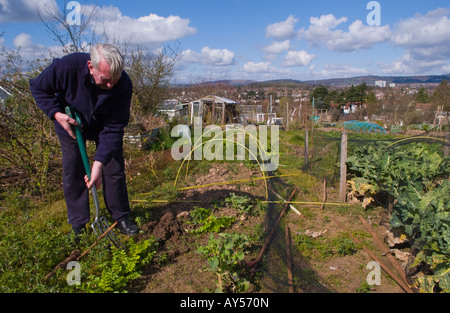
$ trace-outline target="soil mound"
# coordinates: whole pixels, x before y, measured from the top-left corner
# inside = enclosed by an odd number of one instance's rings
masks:
[[[179,236],[181,236],[183,232],[182,231],[181,225],[176,216],[173,212],[166,212],[161,216],[159,220],[153,221],[143,226],[142,229],[146,233],[145,237],[153,236],[155,237],[163,242],[177,240]]]

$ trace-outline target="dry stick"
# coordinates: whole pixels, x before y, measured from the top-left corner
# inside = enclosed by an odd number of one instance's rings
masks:
[[[296,214],[305,219],[306,219],[306,216],[304,215],[291,204],[289,204],[290,209],[296,213]],[[269,186],[269,190],[273,193],[280,199],[286,202],[286,200],[284,200],[282,196],[281,196],[274,190]]]
[[[349,234],[349,235],[356,244],[361,245],[364,251],[384,269],[388,275],[392,277],[403,290],[408,293],[414,293],[414,291],[408,286],[383,263],[375,255],[364,246],[362,244],[359,240],[352,235],[350,231],[346,228],[334,218],[331,219],[341,228]]]
[[[54,269],[46,275],[44,279],[46,280],[51,277],[55,275],[58,269],[61,269],[66,268],[68,263],[77,259],[81,252],[78,250],[73,250],[68,258],[67,258],[54,267]]]
[[[55,275],[58,269],[60,269],[65,268],[70,261],[74,261],[74,260],[78,261],[83,257],[104,237],[117,225],[117,222],[116,222],[110,226],[102,235],[98,237],[96,241],[86,250],[80,255],[80,251],[76,250],[72,251],[70,256],[56,266],[55,267],[52,271],[45,276],[45,280]]]
[[[286,243],[287,259],[287,266],[289,285],[289,293],[293,293],[295,292],[294,287],[292,264],[291,247],[290,234],[288,225],[286,225],[285,228]]]
[[[321,209],[324,210],[326,201],[327,199],[327,187],[326,178],[324,178],[323,187],[323,203],[321,205]]]
[[[392,264],[397,272],[402,278],[407,285],[408,283],[405,272],[402,269],[398,264],[390,253],[389,248],[386,252],[386,249],[381,241],[367,222],[360,214],[359,218],[368,232],[370,233],[374,240],[382,251],[383,255],[386,255],[391,264]]]
[[[89,253],[92,248],[99,243],[99,241],[103,238],[117,225],[117,221],[109,227],[102,235],[98,237],[96,241],[86,250],[76,259],[78,261],[88,253]]]
[[[262,259],[262,257],[269,244],[272,237],[279,223],[287,210],[288,206],[289,208],[289,203],[286,203],[283,209],[275,223],[270,232],[258,256],[255,261],[248,263],[248,267],[253,267],[258,265]],[[288,202],[290,202],[297,191],[299,187],[296,187],[290,196],[288,200]]]

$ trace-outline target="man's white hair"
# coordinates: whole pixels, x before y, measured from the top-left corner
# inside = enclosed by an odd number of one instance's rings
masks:
[[[111,44],[101,43],[102,44],[97,44],[91,47],[90,52],[91,61],[93,66],[97,69],[102,58],[110,65],[110,73],[112,78],[116,78],[120,77],[124,68],[124,60],[123,56],[117,48]]]

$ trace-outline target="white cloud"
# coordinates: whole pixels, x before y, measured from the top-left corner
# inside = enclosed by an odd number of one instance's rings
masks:
[[[216,66],[224,66],[236,64],[235,63],[234,53],[226,49],[212,49],[208,47],[204,47],[201,52],[201,56],[203,59],[203,63]]]
[[[290,40],[286,40],[284,41],[277,41],[268,46],[263,48],[262,50],[267,53],[272,54],[279,54],[291,49],[291,45]]]
[[[60,46],[47,46],[40,44],[33,43],[31,35],[25,33],[21,33],[14,38],[13,43],[15,47],[19,50],[23,61],[32,61],[38,59],[51,59],[54,57],[59,57],[63,55],[63,48]]]
[[[326,64],[320,71],[314,71],[315,67],[311,66],[310,70],[310,74],[317,79],[325,78],[350,77],[368,75],[371,73],[367,69],[363,68],[356,68],[351,65],[353,64]]]
[[[243,67],[243,71],[249,73],[266,73],[270,71],[271,70],[270,63],[271,62],[262,62],[258,63],[252,62],[247,62]]]
[[[402,57],[396,59],[391,63],[384,63],[380,62],[379,65],[383,72],[383,73],[393,75],[403,75],[426,74],[438,72],[445,71],[446,60],[438,60],[440,59],[431,60],[417,59],[413,54],[408,51],[406,51]]]
[[[315,46],[323,44],[331,51],[352,51],[371,48],[376,44],[389,41],[391,33],[389,25],[381,26],[372,26],[364,25],[362,21],[358,20],[354,21],[349,27],[347,33],[340,29],[336,29],[336,27],[343,23],[347,22],[347,17],[342,17],[338,19],[332,14],[323,15],[319,18],[315,17],[311,17],[310,20],[311,25],[307,30],[303,29],[299,31],[299,37],[304,38],[311,44]]]
[[[97,35],[106,35],[109,40],[112,40],[134,44],[144,44],[157,45],[167,41],[177,40],[196,33],[196,28],[189,25],[191,20],[171,15],[167,17],[162,17],[152,13],[148,15],[135,18],[123,15],[119,8],[112,6],[103,6],[101,7],[95,7],[96,11],[94,18],[92,22],[92,27]],[[88,7],[93,8],[92,4],[91,6],[83,6],[86,8]]]
[[[429,12],[424,15],[418,14],[411,18],[398,22],[392,31],[391,42],[395,47],[400,47],[405,49],[404,55],[389,64],[382,63],[380,66],[385,74],[425,74],[446,71],[447,62],[450,57],[450,18],[449,20],[450,9],[440,8]]]
[[[46,11],[44,8],[51,12],[53,8],[57,8],[56,0],[0,0],[0,23],[19,22],[35,22],[40,20],[38,12],[42,13],[41,14],[42,18],[46,18]]]
[[[284,59],[283,64],[283,66],[291,67],[298,66],[307,66],[311,64],[312,60],[316,58],[316,55],[310,54],[303,50],[299,51],[289,51]]]
[[[190,49],[183,51],[181,54],[180,62],[185,63],[198,63],[206,65],[217,66],[223,66],[234,65],[236,62],[234,53],[226,49],[212,49],[208,47],[203,47],[200,53],[194,51]]]
[[[257,63],[253,62],[246,62],[239,72],[239,77],[244,78],[260,80],[263,79],[273,79],[283,77],[288,77],[292,74],[289,69],[282,69],[272,66],[270,62],[261,62]]]
[[[445,66],[441,66],[443,67],[441,68],[443,73],[450,73],[450,65],[443,65]]]
[[[13,41],[13,42],[17,49],[18,48],[30,48],[28,47],[32,46],[31,37],[30,35],[25,33],[20,33],[22,34],[17,35]]]
[[[328,40],[326,44],[329,49],[335,51],[351,51],[371,48],[376,44],[383,43],[390,40],[391,33],[389,25],[381,26],[371,26],[365,25],[359,20],[357,20],[349,26],[349,31],[347,32],[336,31],[336,37]]]
[[[335,35],[336,31],[333,31],[339,24],[347,22],[347,18],[343,17],[338,19],[332,14],[323,15],[319,18],[315,17],[310,17],[310,26],[306,31],[303,27],[299,32],[299,37],[304,38],[312,44],[317,45],[322,42],[325,42],[332,39]]]
[[[273,38],[281,40],[292,38],[296,36],[295,25],[298,21],[293,15],[290,15],[285,21],[268,25],[266,28],[266,37]]]
[[[433,59],[442,59],[450,57],[450,20],[448,16],[450,10],[438,9],[427,13],[426,15],[416,15],[415,17],[402,21],[396,25],[395,31],[392,38],[392,41],[395,46],[403,47],[409,50],[415,58],[428,60]]]
[[[378,26],[369,26],[359,20],[354,20],[346,30],[343,26],[349,20],[345,17],[337,18],[331,14],[310,18],[310,26],[299,31],[299,38],[307,40],[312,46],[325,46],[329,51],[348,52],[371,48],[378,44],[390,43],[394,48],[404,48],[404,55],[394,60],[390,63],[384,63],[378,62],[381,70],[386,74],[403,75],[432,73],[446,71],[448,60],[450,56],[450,8],[440,8],[424,14],[418,14],[405,20],[401,20],[392,27],[388,25]],[[349,68],[350,72],[356,73],[361,71],[353,71]]]
[[[450,37],[450,21],[447,15],[448,15],[450,10],[437,9],[439,10],[429,11],[425,16],[419,15],[419,14],[412,18],[399,22],[396,26],[395,32],[393,36],[393,44],[406,47],[428,47],[448,41]]]

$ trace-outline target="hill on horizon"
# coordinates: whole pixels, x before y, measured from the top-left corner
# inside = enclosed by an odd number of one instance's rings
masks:
[[[262,81],[246,80],[220,80],[202,83],[201,85],[221,84],[225,85],[234,86],[263,85],[284,85],[288,84],[297,85],[307,85],[312,86],[319,85],[336,86],[334,87],[344,86],[359,85],[365,82],[368,85],[373,86],[376,81],[386,81],[387,86],[391,83],[398,84],[421,84],[440,83],[445,80],[450,81],[450,74],[446,74],[444,75],[424,75],[402,76],[376,76],[374,75],[360,76],[349,78],[335,78],[316,80],[304,80],[306,81],[291,79],[282,79]],[[185,84],[186,86],[191,84]]]

